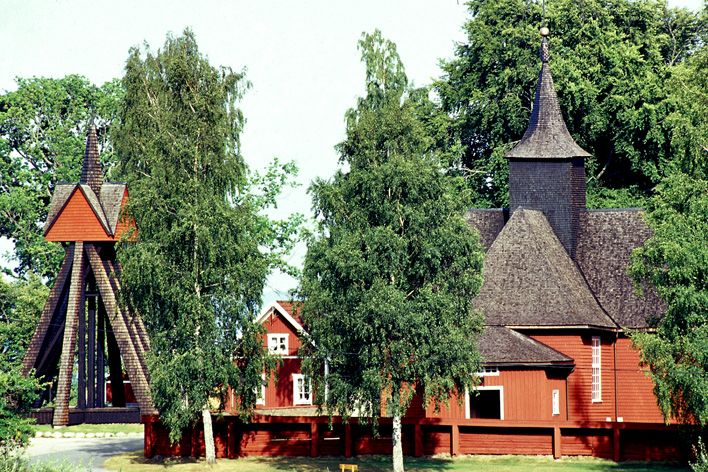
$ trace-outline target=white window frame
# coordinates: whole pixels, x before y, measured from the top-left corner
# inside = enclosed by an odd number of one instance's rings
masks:
[[[312,405],[313,396],[312,389],[311,379],[303,374],[292,374],[293,384],[293,405]],[[298,381],[302,381],[303,388],[303,392],[300,392],[298,388]],[[304,394],[309,391],[309,399],[304,399]]]
[[[289,333],[268,333],[268,352],[272,354],[284,356],[289,353]],[[284,338],[284,342],[280,343],[282,338]]]
[[[480,386],[472,388],[475,390],[499,390],[500,412],[500,416],[499,420],[504,420],[505,415],[504,412],[504,386]],[[465,418],[470,419],[470,393],[466,388],[465,393]]]
[[[559,389],[553,389],[552,392],[552,416],[556,416],[560,415],[560,393]]]
[[[500,372],[498,367],[492,367],[494,366],[490,367],[482,367],[481,371],[476,372],[475,375],[477,377],[488,377],[499,376]]]
[[[598,336],[593,336],[591,341],[592,351],[591,398],[592,403],[597,403],[602,402],[602,378],[601,351],[602,347],[601,338]]]
[[[262,405],[264,406],[266,402],[266,380],[265,373],[261,373],[261,383],[260,394],[258,394],[258,390],[257,391],[256,405]]]

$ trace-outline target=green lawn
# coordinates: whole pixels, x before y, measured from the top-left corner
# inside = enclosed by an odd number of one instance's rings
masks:
[[[121,432],[126,433],[143,432],[145,427],[141,424],[82,424],[80,425],[73,425],[55,429],[50,425],[36,425],[35,429],[40,432],[60,432],[64,433],[68,432],[79,433],[117,433]]]
[[[310,472],[321,471],[338,472],[340,463],[348,463],[359,464],[359,472],[382,472],[390,470],[391,459],[387,456],[371,456],[346,459],[342,458],[288,458],[284,457],[270,458],[246,458],[233,460],[219,459],[215,467],[209,468],[202,460],[169,458],[153,460],[148,460],[142,457],[142,450],[133,453],[123,454],[110,459],[104,464],[105,469],[127,472],[163,472],[167,468],[176,472],[208,471],[213,472],[231,471],[240,472]],[[686,472],[686,468],[664,464],[632,463],[616,463],[604,460],[591,458],[569,458],[556,461],[547,457],[519,456],[465,456],[456,458],[405,458],[406,470],[420,472],[445,471],[524,472],[528,471],[541,472],[596,471],[627,472]]]

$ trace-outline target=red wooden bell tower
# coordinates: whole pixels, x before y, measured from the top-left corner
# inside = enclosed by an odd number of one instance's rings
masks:
[[[149,388],[145,354],[149,347],[149,340],[139,315],[124,308],[118,301],[119,281],[116,276],[119,271],[114,246],[124,232],[131,228],[131,222],[121,217],[121,210],[128,198],[127,186],[122,183],[103,182],[99,157],[96,127],[91,125],[87,139],[81,178],[79,184],[58,184],[52,197],[44,234],[47,241],[62,242],[65,247],[65,257],[42,313],[41,318],[23,362],[25,376],[31,373],[49,384],[40,401],[54,401],[53,425],[61,426],[77,422],[118,422],[137,417],[124,409],[107,410],[105,373],[108,366],[112,397],[111,407],[127,407],[123,374],[126,373],[141,414],[154,414]],[[77,404],[70,417],[69,403],[76,355],[77,359]]]

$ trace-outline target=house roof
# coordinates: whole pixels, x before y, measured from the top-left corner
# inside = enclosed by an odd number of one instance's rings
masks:
[[[485,364],[508,365],[573,365],[573,359],[529,337],[503,326],[486,326],[479,340],[479,349]]]
[[[583,326],[616,329],[616,324],[602,309],[594,297],[576,265],[570,258],[551,228],[542,212],[520,208],[516,210],[489,249],[485,259],[484,282],[474,304],[485,313],[487,325],[494,325],[514,327],[574,327]]]
[[[302,308],[302,302],[298,301],[294,301],[278,300],[277,302],[279,306],[287,312],[294,319],[299,323],[302,324],[300,313]]]
[[[274,301],[264,307],[260,314],[256,319],[256,323],[263,323],[273,311],[278,311],[298,333],[306,333],[300,321],[299,315],[293,316],[293,306],[300,302]],[[288,309],[284,308],[288,306]]]
[[[505,157],[516,159],[563,159],[577,157],[589,157],[590,155],[577,144],[569,133],[561,113],[557,95],[554,87],[549,63],[548,42],[544,36],[542,40],[541,53],[542,65],[536,90],[531,117],[527,128],[521,140]]]
[[[467,212],[466,217],[467,222],[474,226],[480,232],[480,240],[485,250],[489,249],[506,222],[508,211],[502,208],[495,208],[493,209],[472,209]]]
[[[580,213],[580,228],[576,252],[577,262],[595,296],[607,313],[623,328],[646,328],[666,310],[664,304],[653,289],[644,290],[644,296],[637,295],[631,278],[627,273],[632,250],[641,245],[652,235],[643,217],[642,209],[617,209],[615,210],[591,210]]]

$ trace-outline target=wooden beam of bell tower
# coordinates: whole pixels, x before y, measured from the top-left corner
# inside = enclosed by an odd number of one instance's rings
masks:
[[[121,352],[125,367],[131,382],[134,394],[140,406],[141,414],[150,414],[155,412],[149,390],[148,375],[145,367],[144,354],[139,348],[137,350],[124,317],[117,302],[116,295],[101,257],[94,245],[88,243],[85,248],[91,268],[95,276],[97,285],[107,313],[107,318],[111,325]]]
[[[71,274],[72,264],[74,257],[74,245],[70,245],[65,251],[65,255],[61,267],[42,312],[39,323],[35,331],[23,361],[22,373],[26,377],[32,369],[36,367],[36,362],[42,348],[43,343],[48,334],[51,322],[65,286],[67,280]],[[54,327],[55,331],[60,328]]]
[[[59,372],[53,420],[53,426],[67,426],[69,419],[69,402],[73,369],[74,353],[76,344],[78,317],[83,316],[84,306],[85,273],[84,264],[84,243],[80,241],[74,244],[73,260],[69,293],[69,297],[64,330],[64,334],[59,367]]]

